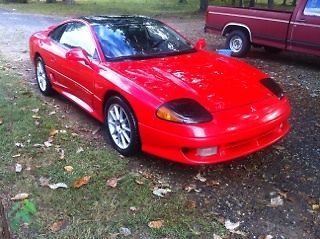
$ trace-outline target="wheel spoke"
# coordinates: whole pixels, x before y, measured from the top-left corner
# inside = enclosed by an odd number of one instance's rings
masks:
[[[127,141],[128,142],[130,142],[130,138],[126,132],[124,131],[122,131],[122,134]]]

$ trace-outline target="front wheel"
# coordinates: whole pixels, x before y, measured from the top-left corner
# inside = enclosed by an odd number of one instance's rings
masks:
[[[139,152],[140,148],[140,140],[138,130],[138,125],[132,110],[125,100],[118,96],[112,96],[107,100],[105,108],[105,123],[107,135],[110,140],[113,147],[121,154],[125,156],[133,155]]]
[[[231,50],[232,52],[232,56],[241,57],[245,56],[246,54],[249,50],[251,45],[250,42],[249,35],[244,32],[240,30],[236,30],[234,31],[233,31],[227,35],[226,44],[226,48]]]

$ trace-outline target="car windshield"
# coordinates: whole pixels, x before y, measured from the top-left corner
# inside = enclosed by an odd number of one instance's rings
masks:
[[[167,26],[159,22],[150,22],[152,23],[131,24],[121,25],[99,24],[92,26],[96,34],[106,59],[110,60],[133,59],[142,59],[156,57],[160,57],[179,54],[187,53],[195,51],[191,44],[189,43],[173,30]]]

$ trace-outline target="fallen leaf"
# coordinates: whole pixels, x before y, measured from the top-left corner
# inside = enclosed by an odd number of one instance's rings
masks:
[[[207,180],[207,179],[200,175],[202,174],[198,173],[195,177],[195,179],[201,182],[206,182]]]
[[[18,142],[14,144],[16,145],[15,146],[19,148],[24,148],[24,144]]]
[[[270,205],[271,207],[275,207],[282,206],[284,203],[283,198],[282,200],[281,196],[276,196],[278,197],[271,198]]]
[[[79,188],[89,183],[91,176],[86,176],[82,177],[78,179],[75,181],[74,180],[73,187],[75,188]]]
[[[84,151],[85,150],[81,147],[79,147],[76,152],[78,154]]]
[[[98,128],[97,128],[91,133],[94,135],[98,133],[101,129],[100,127]]]
[[[55,129],[51,129],[49,133],[49,136],[52,137],[56,136],[57,135],[59,131]]]
[[[240,226],[240,222],[238,222],[234,223],[229,220],[226,220],[224,224],[227,230],[228,229],[229,231],[233,230],[232,231],[239,227]]]
[[[149,228],[158,229],[162,227],[164,223],[164,220],[157,220],[155,221],[150,221],[148,224],[148,226]]]
[[[15,171],[16,173],[20,173],[21,172],[23,168],[21,164],[17,163],[15,165]]]
[[[211,180],[207,181],[206,185],[210,187],[219,186],[220,184],[220,182],[216,180]]]
[[[10,199],[14,201],[15,201],[27,199],[29,196],[29,194],[27,193],[20,193],[16,195],[12,198]]]
[[[4,124],[2,123],[4,122],[2,117],[0,117],[0,125]]]
[[[65,151],[62,149],[60,149],[59,152],[60,154],[59,159],[62,160],[64,159],[65,155]]]
[[[107,182],[107,186],[112,187],[110,188],[115,188],[117,186],[118,180],[117,178],[110,178],[112,179],[108,179]]]
[[[48,184],[48,187],[51,189],[55,190],[61,188],[65,188],[65,189],[69,187],[64,183],[57,183],[55,184]]]
[[[197,205],[196,201],[192,200],[188,200],[186,203],[186,208],[190,209],[194,209],[198,206]]]
[[[144,185],[144,182],[138,179],[136,179],[135,182],[139,185]]]
[[[188,192],[188,193],[192,191],[194,191],[198,193],[201,192],[201,189],[197,189],[196,185],[194,184],[189,184],[191,185],[186,185],[184,188],[184,190]]]
[[[50,116],[56,114],[56,112],[54,111],[50,112],[48,115]]]
[[[31,110],[33,113],[38,113],[39,112],[39,108],[36,108]]]
[[[137,208],[133,206],[129,208],[131,211],[137,211]]]
[[[313,204],[312,206],[312,210],[314,210],[315,211],[320,209],[320,204]]]
[[[214,234],[213,237],[213,239],[221,239],[223,238],[218,235]]]
[[[44,147],[44,144],[34,144],[33,146],[37,148]]]
[[[153,191],[153,194],[159,197],[164,197],[167,193],[171,192],[171,189],[167,188],[159,188],[155,187]]]
[[[72,172],[73,171],[73,167],[68,165],[64,167],[64,170],[67,172]]]
[[[119,233],[126,237],[130,235],[131,235],[131,230],[128,228],[124,227],[120,227],[119,229]]]
[[[15,154],[17,155],[13,155],[12,158],[17,158],[21,156],[21,154]]]
[[[52,146],[52,143],[48,141],[46,141],[45,143],[44,141],[44,146],[48,148]]]
[[[32,115],[32,118],[35,119],[40,119],[42,118],[38,115]]]
[[[65,228],[66,228],[67,224],[68,224],[67,220],[60,220],[56,222],[55,222],[50,226],[50,230],[53,232],[57,232]]]
[[[273,147],[278,150],[281,151],[285,150],[285,147],[277,145],[274,145]]]
[[[40,186],[45,187],[47,187],[49,184],[49,179],[45,177],[40,176],[42,177],[39,178],[39,182]]]

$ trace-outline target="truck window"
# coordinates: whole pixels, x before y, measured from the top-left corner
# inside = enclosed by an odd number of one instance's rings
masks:
[[[320,0],[308,0],[308,1],[304,10],[304,15],[311,16],[320,16]]]

